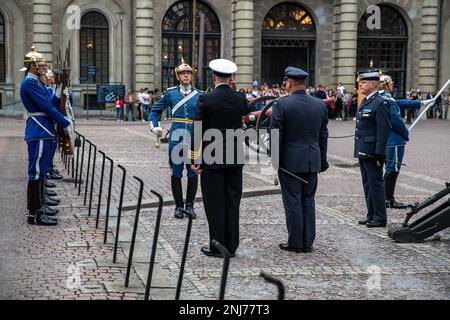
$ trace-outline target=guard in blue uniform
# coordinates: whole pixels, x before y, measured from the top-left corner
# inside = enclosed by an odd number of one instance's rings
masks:
[[[387,146],[387,157],[385,167],[385,173],[384,178],[385,184],[386,204],[386,208],[403,209],[407,207],[405,204],[396,201],[394,196],[396,183],[401,169],[406,145],[409,140],[409,132],[401,116],[399,104],[404,109],[420,109],[421,105],[425,105],[430,101],[410,100],[397,100],[393,99],[392,95],[394,87],[394,83],[389,75],[382,75],[380,79],[380,94],[388,103],[390,107],[392,127],[390,131]]]
[[[43,189],[44,180],[50,164],[53,141],[56,135],[56,131],[52,121],[55,121],[62,129],[67,127],[72,123],[63,116],[54,106],[50,100],[46,88],[39,82],[39,76],[45,73],[47,67],[45,63],[45,59],[43,55],[36,51],[33,44],[32,50],[25,56],[24,63],[24,67],[20,70],[26,72],[25,76],[21,84],[20,93],[21,99],[24,106],[28,113],[28,118],[26,122],[25,135],[25,140],[28,146],[28,186],[27,193],[28,223],[42,225],[57,225],[57,220],[49,217],[42,209],[42,197],[41,193]]]
[[[391,127],[391,115],[389,103],[380,95],[379,91],[380,71],[377,69],[370,69],[360,73],[359,77],[361,81],[361,91],[366,97],[361,104],[360,109],[357,114],[355,140],[354,156],[359,159],[360,168],[367,207],[367,218],[358,222],[359,224],[365,225],[369,228],[381,227],[385,227],[387,223],[387,218],[385,202],[385,190],[383,176],[383,165],[386,159],[386,153],[389,134]]]
[[[326,106],[322,100],[306,94],[306,81],[308,74],[303,70],[289,66],[285,71],[286,81],[286,88],[291,95],[280,99],[274,103],[271,119],[271,129],[279,129],[280,143],[280,162],[279,175],[288,233],[288,242],[279,245],[281,250],[308,253],[312,252],[316,233],[315,208],[315,196],[318,184],[318,173],[328,170],[327,153],[328,129],[328,114]]]
[[[56,91],[54,76],[55,78],[53,71],[47,70],[46,75],[45,73],[44,83],[48,92],[50,98],[56,109],[59,110],[61,92]],[[53,156],[49,171],[46,177],[51,180],[62,180],[63,178],[59,171],[54,167],[53,160],[56,152],[57,146],[57,139],[55,139],[54,143]],[[68,96],[68,89],[66,88],[65,94]]]
[[[179,82],[178,86],[167,89],[162,97],[152,108],[149,122],[152,132],[160,136],[163,130],[159,123],[160,116],[164,110],[170,107],[172,111],[172,126],[170,131],[169,148],[169,161],[171,169],[171,188],[176,207],[174,214],[175,218],[182,219],[184,215],[183,208],[190,212],[193,218],[195,219],[194,203],[198,187],[198,177],[195,172],[191,169],[190,163],[187,159],[190,146],[193,127],[193,121],[195,114],[195,109],[198,101],[203,92],[197,89],[192,86],[193,69],[182,60],[182,64],[175,69],[176,77]],[[187,188],[186,203],[184,208],[182,184],[182,180],[184,168],[186,166],[188,179]]]

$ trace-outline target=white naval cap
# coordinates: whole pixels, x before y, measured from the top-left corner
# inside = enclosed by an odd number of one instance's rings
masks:
[[[237,65],[233,62],[229,60],[225,59],[214,59],[216,60],[212,60],[209,64],[210,69],[214,72],[219,74],[220,75],[228,76],[238,71]]]

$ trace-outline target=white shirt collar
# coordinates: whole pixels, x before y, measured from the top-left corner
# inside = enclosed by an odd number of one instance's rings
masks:
[[[374,92],[367,96],[366,99],[368,100],[378,92],[379,91],[374,91]]]

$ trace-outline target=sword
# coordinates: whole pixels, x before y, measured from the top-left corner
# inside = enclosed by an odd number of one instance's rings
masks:
[[[402,166],[408,167],[412,167],[410,165],[404,164],[400,162],[395,161],[386,159],[385,162],[391,163],[398,164]],[[373,156],[360,152],[358,154],[365,157],[371,158],[372,159],[376,159]]]
[[[433,107],[439,97],[440,97],[450,84],[450,78],[447,82],[441,89],[438,93],[422,112],[416,120],[410,127],[408,130],[411,131],[416,125],[427,111],[432,107]]]
[[[278,169],[285,173],[297,179],[298,180],[299,180],[304,183],[309,184],[309,182],[299,177],[283,168],[279,167],[281,168]]]

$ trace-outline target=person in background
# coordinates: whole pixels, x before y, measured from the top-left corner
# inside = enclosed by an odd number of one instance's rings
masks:
[[[135,121],[134,109],[134,105],[136,101],[136,99],[133,93],[132,94],[132,90],[128,90],[128,93],[125,99],[127,107],[126,110],[125,120],[127,121],[131,121],[130,120],[128,116],[130,112],[131,114],[131,120],[134,121]]]
[[[123,121],[122,119],[123,103],[122,99],[118,96],[116,96],[115,103],[116,117],[116,121],[119,122]]]

